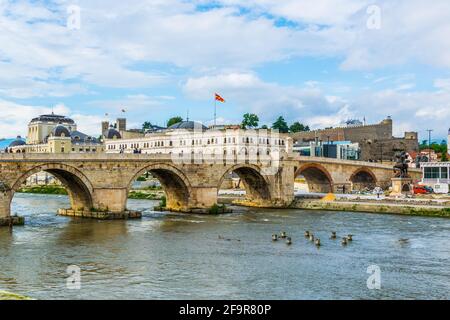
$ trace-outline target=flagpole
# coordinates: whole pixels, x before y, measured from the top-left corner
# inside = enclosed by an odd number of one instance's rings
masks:
[[[214,127],[216,127],[216,118],[217,104],[217,100],[215,97],[214,102],[215,100],[214,105]]]

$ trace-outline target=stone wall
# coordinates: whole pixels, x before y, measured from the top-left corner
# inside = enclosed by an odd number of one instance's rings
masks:
[[[368,139],[388,139],[392,138],[392,119],[385,119],[381,123],[373,125],[342,127],[304,132],[294,133],[290,134],[294,141],[305,142],[314,141],[316,138],[323,141],[344,141],[361,142]]]
[[[355,143],[359,143],[361,151],[360,160],[365,161],[394,161],[396,151],[404,151],[409,152],[413,151],[417,152],[419,148],[418,136],[416,132],[406,132],[403,138],[393,137],[393,123],[391,119],[386,119],[378,124],[352,127],[341,127],[329,129],[306,132],[294,133],[290,135],[295,141],[304,142],[314,141],[316,138],[323,141],[350,141]]]
[[[295,157],[283,154],[280,161],[257,162],[235,158],[230,161],[208,159],[198,162],[178,163],[166,155],[125,154],[3,154],[0,157],[0,183],[3,187],[0,193],[0,217],[10,216],[10,203],[14,192],[18,190],[30,175],[43,171],[48,172],[58,178],[68,191],[71,202],[71,209],[79,211],[107,211],[118,213],[126,210],[127,196],[135,179],[148,171],[159,179],[167,195],[167,207],[176,211],[192,212],[199,209],[207,210],[217,203],[218,191],[224,180],[229,177],[230,172],[237,174],[246,188],[246,201],[256,206],[267,207],[287,207],[294,198],[294,182],[296,174],[307,168],[315,168],[306,175],[309,183],[330,186],[328,191],[338,191],[343,185],[348,192],[351,188],[353,182],[360,183],[358,179],[352,179],[359,171],[364,170],[366,178],[372,176],[377,185],[386,186],[393,175],[392,167],[373,163],[321,158]],[[420,169],[413,172],[420,177]],[[369,185],[374,182],[368,180]]]

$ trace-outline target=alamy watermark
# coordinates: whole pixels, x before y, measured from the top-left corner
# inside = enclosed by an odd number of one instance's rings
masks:
[[[81,9],[79,6],[75,5],[71,5],[67,7],[67,13],[68,15],[66,25],[69,30],[80,30],[81,28]]]
[[[376,5],[371,5],[367,8],[366,12],[368,16],[368,18],[366,22],[366,25],[369,30],[377,30],[381,29],[382,25],[382,11],[380,6]]]
[[[237,130],[230,129],[222,130],[205,130],[199,125],[192,130],[177,130],[168,134],[166,141],[161,143],[169,144],[171,151],[170,155],[173,163],[178,164],[222,164],[226,165],[247,164],[252,164],[260,166],[266,175],[273,175],[277,173],[280,166],[280,160],[289,153],[289,143],[287,138],[279,134],[278,130],[259,129]],[[160,144],[155,147],[162,147]]]
[[[71,265],[67,267],[66,272],[70,276],[66,278],[66,288],[70,290],[80,290],[81,288],[81,269],[79,266],[75,265]]]
[[[367,278],[367,288],[370,290],[380,290],[381,288],[381,270],[379,266],[375,265],[372,265],[367,268],[367,273],[371,275]]]

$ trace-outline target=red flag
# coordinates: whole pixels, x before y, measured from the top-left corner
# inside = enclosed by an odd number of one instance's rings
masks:
[[[216,93],[215,94],[215,100],[220,102],[225,103],[225,101],[221,96]]]

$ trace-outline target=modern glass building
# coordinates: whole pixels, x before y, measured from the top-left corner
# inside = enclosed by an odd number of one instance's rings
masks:
[[[450,162],[430,162],[426,163],[421,163],[422,175],[422,183],[426,185],[432,185],[441,183],[446,184],[450,184]]]

